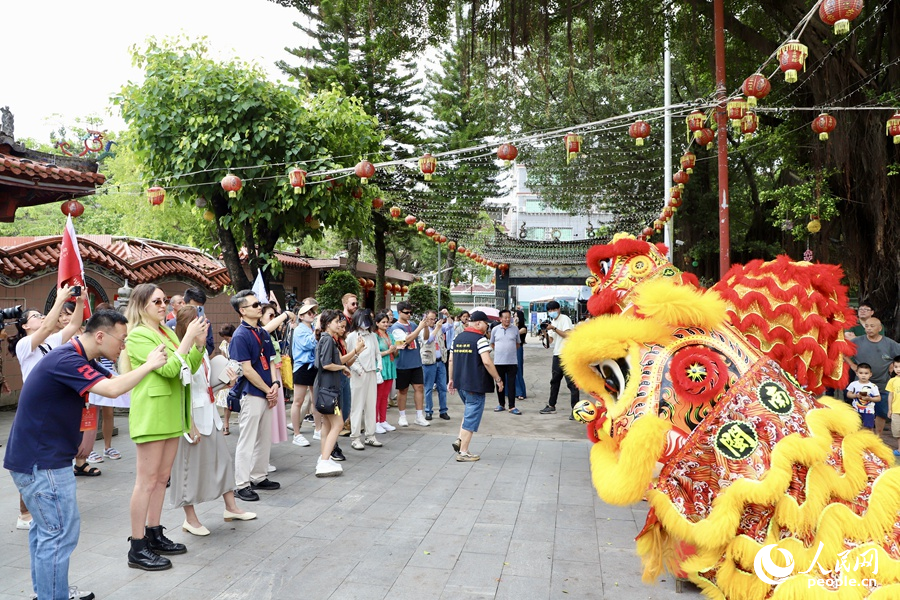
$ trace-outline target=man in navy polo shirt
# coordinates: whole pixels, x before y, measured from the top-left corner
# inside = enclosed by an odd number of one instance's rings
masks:
[[[489,328],[487,315],[482,311],[474,311],[470,316],[468,326],[455,338],[449,362],[449,379],[448,390],[453,394],[457,389],[465,406],[459,437],[452,445],[457,454],[457,462],[474,462],[480,459],[479,455],[469,453],[469,444],[473,435],[478,429],[484,410],[486,394],[494,389],[493,384],[497,385],[499,392],[503,392],[503,383],[491,358],[491,344],[485,336]]]
[[[149,354],[147,362],[129,373],[114,378],[94,360],[103,357],[115,362],[125,345],[127,319],[115,310],[100,310],[87,321],[85,333],[50,351],[34,368],[23,387],[9,437],[4,463],[35,521],[29,533],[29,545],[33,588],[39,600],[93,599],[93,594],[68,588],[69,559],[78,541],[80,525],[72,460],[76,457],[86,458],[92,445],[85,444],[80,430],[84,412],[88,406],[88,392],[114,398],[128,392],[153,370],[166,364],[166,353],[162,345]]]
[[[270,368],[276,351],[269,335],[259,324],[262,313],[261,303],[251,290],[244,290],[231,297],[232,306],[242,319],[240,327],[234,332],[229,350],[230,358],[242,364],[242,374],[235,386],[235,392],[240,398],[241,409],[239,415],[240,433],[235,455],[235,496],[245,501],[256,501],[260,499],[255,490],[278,490],[281,484],[266,479],[270,456],[272,429],[272,409],[276,406],[279,382],[273,378]]]

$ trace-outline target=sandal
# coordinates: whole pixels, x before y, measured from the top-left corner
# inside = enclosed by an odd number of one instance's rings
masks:
[[[101,475],[101,471],[97,468],[92,466],[88,463],[84,463],[84,464],[80,466],[74,465],[74,476],[84,476],[93,477]]]
[[[520,415],[523,413],[517,408],[513,408],[508,411],[512,414],[516,415]]]
[[[230,431],[228,425],[225,425],[223,428],[223,435],[228,436],[226,435],[230,435]]]

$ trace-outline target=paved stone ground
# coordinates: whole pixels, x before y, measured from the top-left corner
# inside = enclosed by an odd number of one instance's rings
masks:
[[[116,417],[121,434],[113,441],[125,458],[102,463],[102,477],[77,479],[83,531],[70,568],[71,583],[92,591],[102,600],[290,598],[348,600],[357,598],[368,600],[605,598],[624,599],[699,598],[699,591],[689,586],[677,596],[671,576],[654,586],[642,583],[633,539],[645,520],[646,505],[624,508],[603,504],[591,487],[584,427],[568,420],[566,411],[547,416],[537,414],[548,394],[550,352],[533,344],[526,346],[526,371],[530,398],[520,405],[525,414],[493,413],[490,399],[482,426],[471,446],[483,459],[471,464],[457,463],[449,443],[456,437],[461,413],[458,396],[450,397],[452,422],[436,420],[426,429],[414,426],[381,437],[386,446],[358,452],[341,443],[348,457],[343,477],[317,480],[313,474],[317,451],[284,443],[273,448],[272,460],[279,470],[271,476],[283,489],[261,494],[261,502],[241,504],[260,515],[256,521],[224,523],[221,502],[210,502],[196,508],[212,535],[201,539],[181,531],[182,511],[164,511],[163,519],[172,539],[188,544],[188,554],[172,557],[174,568],[157,574],[127,568],[128,504],[134,478],[134,447],[127,435],[127,418]],[[0,600],[31,596],[27,532],[14,530],[18,495],[6,471],[1,471],[0,486]],[[0,413],[0,441],[5,445],[14,413]],[[568,393],[564,386],[560,406],[568,406]],[[238,435],[227,437],[232,452]],[[391,409],[388,420],[396,423],[396,411]]]

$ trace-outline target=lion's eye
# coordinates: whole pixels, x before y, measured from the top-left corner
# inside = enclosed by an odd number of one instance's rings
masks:
[[[594,370],[602,377],[605,383],[605,388],[608,393],[616,399],[624,389],[626,384],[629,371],[628,359],[622,358],[615,360],[607,359],[593,366]]]
[[[601,272],[604,276],[607,275],[611,266],[611,260],[607,259],[600,262],[600,268]]]

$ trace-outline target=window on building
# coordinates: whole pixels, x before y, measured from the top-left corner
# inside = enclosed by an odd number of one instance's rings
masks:
[[[558,228],[560,232],[559,241],[573,241],[573,228]]]
[[[543,241],[545,238],[545,232],[544,228],[527,228],[527,239],[534,241]]]

